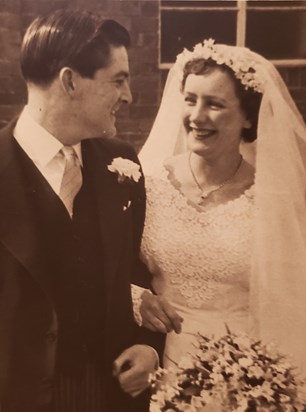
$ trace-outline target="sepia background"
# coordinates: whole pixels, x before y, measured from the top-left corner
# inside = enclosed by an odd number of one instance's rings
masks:
[[[83,8],[120,22],[131,32],[132,44],[130,51],[131,85],[133,96],[133,105],[122,108],[117,123],[119,137],[131,142],[138,151],[148,135],[157,111],[166,75],[177,54],[185,47],[190,47],[203,39],[212,37],[218,42],[247,46],[272,60],[277,66],[289,88],[302,114],[306,120],[306,1],[242,0],[238,1],[224,0],[209,1],[173,0],[0,0],[0,127],[4,126],[10,119],[19,113],[27,99],[25,85],[20,74],[19,63],[19,53],[20,43],[25,29],[35,16],[59,8]]]

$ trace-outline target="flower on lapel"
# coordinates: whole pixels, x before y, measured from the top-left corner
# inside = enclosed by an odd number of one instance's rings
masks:
[[[118,175],[118,183],[122,183],[127,179],[130,181],[138,182],[141,176],[140,167],[137,163],[134,162],[129,159],[127,159],[120,157],[116,157],[118,158],[114,158],[111,164],[107,166],[108,170]]]

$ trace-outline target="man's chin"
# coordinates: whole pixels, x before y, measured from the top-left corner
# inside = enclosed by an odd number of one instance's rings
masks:
[[[116,128],[114,126],[114,128],[106,130],[104,129],[102,132],[102,137],[108,138],[112,138],[116,136],[117,132]]]

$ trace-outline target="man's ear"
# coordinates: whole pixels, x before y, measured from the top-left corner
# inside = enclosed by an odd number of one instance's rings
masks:
[[[72,69],[68,67],[65,67],[60,70],[59,77],[61,85],[64,91],[71,96],[75,93],[76,87],[76,72]]]

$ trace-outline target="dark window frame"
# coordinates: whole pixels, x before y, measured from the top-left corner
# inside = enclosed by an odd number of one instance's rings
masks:
[[[218,11],[222,12],[227,11],[234,11],[237,13],[236,26],[236,46],[245,46],[246,41],[247,21],[247,14],[249,10],[266,11],[282,11],[301,10],[306,12],[306,2],[304,1],[304,5],[299,5],[299,1],[293,1],[294,5],[289,5],[289,1],[283,0],[278,1],[270,0],[260,0],[266,5],[260,5],[260,1],[248,0],[239,0],[233,1],[225,0],[211,1],[209,5],[205,6],[205,1],[199,1],[196,6],[197,1],[185,0],[160,0],[160,14],[159,18],[160,24],[159,47],[159,69],[168,69],[172,66],[174,62],[161,62],[161,39],[162,33],[161,20],[161,13],[165,10],[188,11],[203,10]],[[270,61],[280,67],[302,67],[306,66],[306,59],[291,59],[276,59]],[[210,4],[216,3],[215,7]],[[189,2],[192,5],[188,5]]]

